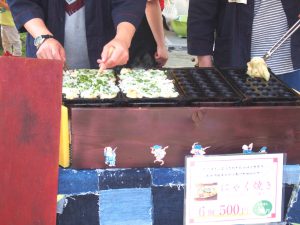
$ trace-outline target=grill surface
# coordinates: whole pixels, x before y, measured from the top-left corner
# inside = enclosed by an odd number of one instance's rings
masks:
[[[179,68],[175,69],[166,69],[168,78],[174,80],[175,88],[179,95],[177,98],[129,98],[120,92],[115,98],[109,99],[85,99],[81,98],[69,100],[64,98],[63,101],[65,105],[75,107],[111,107],[134,106],[209,106],[213,105],[220,106],[262,105],[299,105],[300,99],[299,95],[293,90],[289,88],[272,73],[268,82],[260,78],[252,78],[247,75],[245,69],[223,69],[219,70],[212,68],[206,68],[202,69],[196,68]]]
[[[174,86],[177,93],[178,91],[179,95],[178,97],[162,98],[164,97],[153,98],[149,98],[145,97],[141,98],[130,98],[126,97],[126,95],[122,93],[124,103],[128,106],[151,106],[149,107],[158,106],[179,106],[185,103],[184,99],[183,98],[183,93],[182,91],[176,82],[174,82]],[[171,80],[174,80],[173,76],[166,70],[163,71],[167,71],[167,78]]]
[[[246,74],[246,69],[221,69],[221,72],[230,83],[242,94],[244,98],[243,100],[245,103],[257,105],[258,104],[264,104],[268,105],[270,104],[274,105],[279,104],[298,104],[300,99],[298,94],[294,91],[286,86],[286,84],[281,81],[270,71],[271,76],[269,81],[265,81],[264,79],[258,78],[252,78]]]
[[[210,69],[200,69],[192,68],[194,69],[187,68],[185,69],[181,69],[169,70],[170,74],[171,73],[184,94],[185,100],[192,104],[206,104],[209,102],[215,104],[219,103],[220,105],[237,104],[242,100],[242,96],[234,90],[230,84],[223,78],[217,70],[209,68]]]

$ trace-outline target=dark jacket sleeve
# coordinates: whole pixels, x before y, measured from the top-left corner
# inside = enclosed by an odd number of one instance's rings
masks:
[[[120,23],[123,22],[128,22],[132,24],[137,28],[139,25],[145,13],[146,1],[147,0],[112,0],[112,15],[115,27]]]
[[[24,24],[30,20],[34,18],[40,18],[44,20],[44,14],[41,6],[41,2],[38,0],[7,0],[9,6],[13,16],[16,26],[19,30],[22,30]]]
[[[188,23],[188,38],[187,36],[188,52],[189,54],[198,56],[205,55],[213,55],[214,33],[218,18],[218,10],[219,0],[190,0],[189,4]]]

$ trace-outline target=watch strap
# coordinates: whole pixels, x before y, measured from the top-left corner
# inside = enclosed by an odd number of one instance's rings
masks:
[[[54,38],[54,36],[52,35],[46,34],[48,35],[39,35],[43,38],[46,39],[50,38]]]

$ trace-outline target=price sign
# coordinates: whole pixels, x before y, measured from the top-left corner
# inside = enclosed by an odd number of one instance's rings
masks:
[[[185,225],[212,224],[253,224],[275,222],[280,222],[282,215],[282,182],[283,174],[284,154],[253,154],[249,155],[205,156],[199,157],[186,157],[186,183],[185,206]]]

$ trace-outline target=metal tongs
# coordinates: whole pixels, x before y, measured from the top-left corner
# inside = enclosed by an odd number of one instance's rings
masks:
[[[264,61],[268,60],[271,56],[285,41],[294,33],[295,33],[300,26],[300,18],[285,34],[281,37],[277,43],[273,45],[271,49],[263,56]]]

